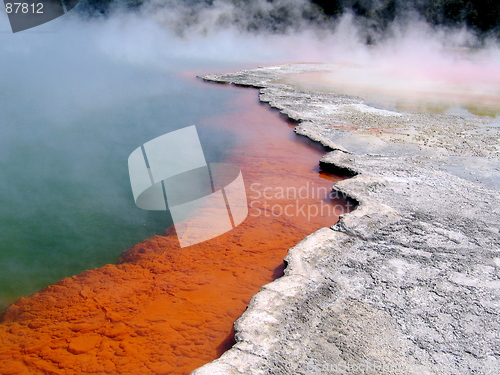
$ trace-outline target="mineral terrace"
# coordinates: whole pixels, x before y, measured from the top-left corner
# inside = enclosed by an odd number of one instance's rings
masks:
[[[358,208],[331,227],[317,230],[289,251],[285,276],[263,287],[252,300],[247,311],[236,321],[236,344],[219,359],[193,371],[194,375],[240,374],[472,374],[498,374],[500,367],[500,302],[499,133],[498,118],[459,114],[424,114],[416,112],[375,108],[359,98],[302,89],[286,82],[291,76],[305,72],[330,70],[333,66],[314,64],[296,64],[226,74],[204,76],[205,80],[260,88],[260,100],[267,103],[298,123],[295,132],[322,143],[329,150],[320,161],[323,168],[350,173],[353,177],[335,184],[333,188],[359,203]]]

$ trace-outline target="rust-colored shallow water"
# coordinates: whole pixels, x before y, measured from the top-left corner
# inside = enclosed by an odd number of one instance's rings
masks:
[[[308,234],[322,227],[332,225],[346,209],[345,202],[329,197],[330,185],[341,178],[322,174],[318,169],[318,161],[323,151],[304,138],[297,136],[278,114],[257,102],[255,90],[241,89],[234,99],[235,113],[207,120],[206,125],[216,129],[238,133],[238,146],[226,153],[225,159],[241,167],[250,205],[248,218],[237,228],[214,239],[185,248],[180,248],[173,229],[167,230],[164,236],[155,236],[133,247],[123,254],[118,265],[107,265],[61,281],[27,298],[20,299],[5,311],[0,328],[0,374],[80,374],[85,373],[106,374],[187,374],[195,368],[216,358],[233,344],[233,323],[244,311],[251,297],[263,285],[280,276],[283,268],[283,259],[288,249]]]

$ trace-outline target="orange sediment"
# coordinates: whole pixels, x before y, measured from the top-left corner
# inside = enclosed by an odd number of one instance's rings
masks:
[[[314,147],[308,140],[295,135],[277,114],[256,102],[254,90],[242,89],[235,99],[236,113],[206,120],[209,125],[225,131],[239,132],[241,141],[237,148],[226,153],[225,160],[241,167],[250,206],[248,218],[233,230],[211,240],[181,249],[174,230],[169,228],[163,236],[155,236],[124,252],[118,265],[107,265],[63,280],[13,304],[5,311],[0,327],[0,374],[80,374],[84,373],[107,374],[185,374],[219,356],[234,343],[233,323],[245,310],[251,297],[265,284],[280,276],[287,250],[313,231],[336,222],[339,214],[347,211],[343,201],[328,196],[332,182],[341,179],[318,171],[318,160],[323,151]]]

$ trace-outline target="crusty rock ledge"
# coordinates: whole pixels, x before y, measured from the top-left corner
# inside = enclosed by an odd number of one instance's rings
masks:
[[[247,71],[231,74],[204,76],[206,80],[261,88],[260,98],[299,123],[296,132],[320,142],[332,150],[322,158],[320,164],[350,172],[354,177],[334,184],[334,188],[360,203],[358,209],[342,217],[338,224],[313,233],[289,251],[285,273],[283,277],[263,287],[253,298],[247,310],[235,323],[236,344],[220,358],[194,371],[194,375],[255,374],[497,374],[500,367],[500,226],[498,180],[498,126],[489,125],[496,120],[473,116],[463,119],[458,116],[386,111],[370,107],[357,98],[301,90],[282,82],[286,74],[333,69],[333,66],[298,64]],[[372,135],[370,128],[406,131],[417,121],[424,126],[407,139],[388,138],[385,131]],[[464,146],[464,129],[471,135]]]

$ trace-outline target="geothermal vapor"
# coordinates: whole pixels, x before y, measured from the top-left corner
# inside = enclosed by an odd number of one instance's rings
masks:
[[[445,8],[438,0],[431,13],[431,5],[426,0],[409,2],[393,1],[339,1],[336,8],[325,6],[325,2],[302,0],[254,0],[248,1],[230,0],[202,1],[150,0],[125,7],[121,4],[109,7],[102,19],[90,17],[88,23],[106,22],[96,27],[107,31],[98,39],[106,52],[131,62],[173,67],[172,59],[182,60],[184,64],[198,66],[201,74],[211,68],[232,70],[260,65],[295,62],[315,62],[339,64],[339,74],[344,76],[341,85],[369,86],[386,90],[418,90],[421,96],[436,90],[443,91],[466,92],[491,98],[499,94],[500,54],[494,27],[490,25],[489,33],[470,26],[465,22],[452,22],[444,16]],[[341,67],[356,67],[343,72]]]

